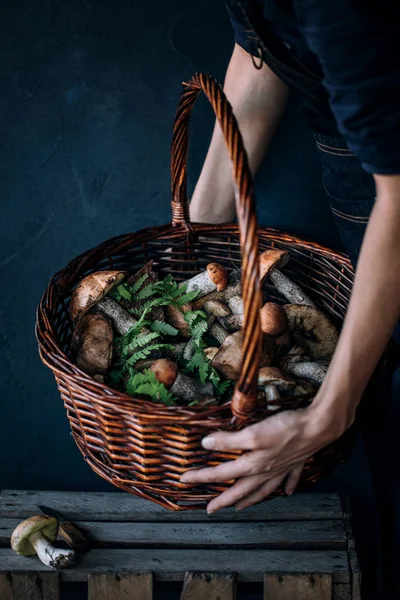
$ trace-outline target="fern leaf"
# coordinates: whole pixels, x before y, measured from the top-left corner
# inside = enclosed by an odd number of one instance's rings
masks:
[[[168,323],[158,320],[154,320],[150,325],[151,329],[159,334],[169,336],[174,336],[178,335],[179,331],[171,325]]]
[[[121,284],[117,286],[117,292],[120,294],[121,298],[131,301],[132,299],[132,295],[129,291],[126,286],[126,284]]]
[[[209,370],[209,366],[208,362],[204,361],[206,362],[202,362],[199,367],[199,377],[202,384],[203,384],[206,382]]]
[[[137,295],[137,299],[140,300],[148,298],[153,295],[154,295],[155,292],[154,288],[155,286],[150,284],[150,285],[144,287],[139,291]]]
[[[196,323],[190,328],[192,337],[197,341],[201,339],[204,334],[208,329],[208,325],[206,321],[201,321],[197,323]]]
[[[142,287],[144,283],[148,278],[148,273],[146,273],[138,279],[134,284],[130,286],[130,290],[133,295],[136,295]]]
[[[124,344],[122,352],[124,356],[126,356],[137,349],[142,348],[146,346],[160,336],[157,332],[149,332],[151,333],[137,335],[130,343]]]
[[[198,296],[199,294],[199,290],[194,290],[192,291],[184,294],[177,297],[176,296],[175,303],[180,307],[195,300]]]

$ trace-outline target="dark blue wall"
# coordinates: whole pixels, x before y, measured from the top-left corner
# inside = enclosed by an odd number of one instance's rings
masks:
[[[1,336],[0,383],[0,488],[104,489],[109,487],[85,465],[69,434],[69,425],[52,376],[39,360],[34,334],[35,307],[52,274],[77,254],[111,236],[169,220],[169,148],[173,118],[182,82],[197,70],[206,70],[222,80],[232,47],[232,35],[222,2],[190,0],[16,0],[2,3],[0,26],[0,188],[1,212],[0,263],[1,274],[0,319]],[[339,244],[321,187],[318,160],[304,122],[292,105],[258,180],[257,193],[260,221],[332,245]],[[198,104],[191,133],[190,182],[193,186],[202,163],[214,119],[205,101]]]

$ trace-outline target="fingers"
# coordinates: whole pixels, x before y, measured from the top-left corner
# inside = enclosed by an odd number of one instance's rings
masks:
[[[245,498],[236,504],[236,509],[241,510],[252,505],[262,501],[275,491],[283,481],[287,473],[282,473],[274,477],[273,477],[267,481],[256,490]]]
[[[258,488],[265,480],[266,476],[265,472],[260,474],[252,475],[242,478],[231,487],[209,503],[207,507],[207,513],[210,514],[228,506],[232,506]]]
[[[263,472],[268,471],[268,466],[263,467],[263,465],[257,462],[257,458],[263,458],[260,454],[255,452],[242,455],[236,460],[223,463],[215,467],[210,467],[202,469],[192,470],[185,472],[179,480],[184,483],[226,482],[250,475]]]
[[[304,467],[305,462],[302,461],[292,469],[289,473],[285,486],[285,491],[287,495],[292,495],[295,490],[300,480],[301,475]]]
[[[203,447],[208,450],[216,450],[220,451],[227,450],[249,450],[253,449],[255,443],[253,430],[254,426],[251,426],[235,432],[227,432],[221,431],[213,433],[202,440]]]

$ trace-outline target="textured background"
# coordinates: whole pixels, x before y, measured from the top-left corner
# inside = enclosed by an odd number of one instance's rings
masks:
[[[233,46],[231,30],[222,1],[208,0],[42,0],[0,0],[0,116],[0,191],[1,213],[0,260],[1,279],[0,312],[0,441],[0,487],[93,490],[113,489],[91,471],[82,459],[69,434],[69,427],[52,375],[39,361],[34,334],[35,308],[52,274],[77,254],[112,236],[169,220],[169,148],[173,118],[182,82],[198,69],[209,72],[221,81]],[[321,186],[318,160],[311,136],[293,100],[256,184],[257,200],[260,222],[339,248],[338,238]],[[361,520],[369,503],[369,481],[360,450],[323,485],[328,488],[350,490],[356,498],[363,499],[356,516]],[[194,185],[206,151],[213,124],[212,114],[204,99],[196,107],[191,134],[189,185]]]

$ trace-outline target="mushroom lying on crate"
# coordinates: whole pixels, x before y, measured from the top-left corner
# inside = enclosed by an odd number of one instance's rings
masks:
[[[75,561],[75,553],[71,550],[53,547],[53,544],[57,538],[58,532],[58,522],[56,518],[44,515],[37,515],[29,518],[20,523],[13,532],[11,538],[11,547],[15,552],[24,556],[32,556],[37,555],[44,565],[57,569],[63,569],[74,565]]]
[[[219,263],[210,263],[203,271],[179,284],[170,274],[164,278],[155,272],[151,261],[136,273],[130,275],[122,271],[106,271],[90,274],[75,289],[71,301],[71,316],[75,327],[71,345],[71,354],[78,367],[96,379],[138,398],[167,404],[206,405],[220,403],[228,399],[235,381],[239,380],[242,357],[242,331],[244,315],[240,270],[229,272]],[[312,394],[322,382],[338,339],[338,332],[326,316],[317,309],[302,289],[282,272],[290,257],[285,250],[271,249],[262,253],[259,258],[261,281],[269,281],[278,293],[273,299],[268,294],[273,288],[263,286],[267,296],[260,311],[261,328],[263,333],[260,378],[271,377],[269,382],[260,384],[258,399],[264,398],[268,408],[279,408],[270,402],[282,396]],[[278,304],[277,296],[281,296],[293,304]]]

